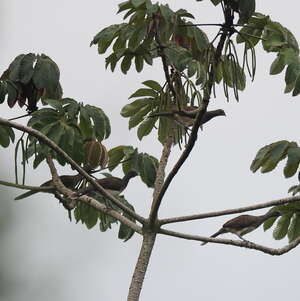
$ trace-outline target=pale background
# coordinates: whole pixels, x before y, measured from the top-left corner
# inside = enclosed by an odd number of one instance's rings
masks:
[[[127,243],[117,240],[117,228],[102,234],[96,226],[92,231],[68,221],[67,214],[54,198],[42,194],[17,202],[12,200],[20,191],[0,187],[0,301],[70,300],[109,301],[125,300],[142,238],[136,235]],[[297,141],[299,136],[300,97],[295,98],[283,94],[284,76],[268,76],[270,64],[275,58],[274,54],[266,54],[258,50],[258,72],[254,83],[248,82],[247,91],[241,94],[240,103],[233,101],[227,104],[221,92],[210,108],[224,108],[228,117],[219,117],[206,125],[192,154],[170,187],[160,212],[161,218],[237,207],[262,202],[287,196],[287,189],[296,182],[296,177],[287,180],[282,177],[282,165],[275,172],[265,175],[250,173],[249,166],[257,150],[265,144],[284,139]],[[0,4],[1,44],[0,73],[5,70],[14,57],[21,53],[35,52],[47,54],[60,66],[64,96],[102,107],[110,118],[112,125],[112,134],[106,144],[109,148],[121,144],[131,144],[158,157],[162,147],[149,136],[141,142],[137,140],[135,130],[127,131],[127,120],[119,116],[120,108],[128,102],[127,97],[140,87],[142,81],[152,79],[162,82],[163,76],[159,62],[152,68],[146,68],[146,73],[138,74],[132,69],[125,77],[118,69],[114,74],[104,69],[104,56],[98,56],[96,47],[89,48],[89,44],[94,35],[107,25],[122,22],[121,15],[115,15],[119,1],[81,1],[59,0],[46,1],[30,0],[2,0]],[[143,288],[141,300],[191,300],[270,300],[297,299],[300,295],[298,284],[298,260],[299,248],[281,257],[274,257],[245,249],[211,244],[200,248],[199,243],[166,237],[158,237]],[[257,10],[270,15],[292,31],[300,39],[299,18],[299,5],[297,1],[257,0]],[[206,23],[220,21],[220,16],[209,2],[171,0],[166,2],[173,8],[184,7],[196,16],[197,22]],[[146,214],[150,205],[151,191],[137,178],[130,183],[125,195],[135,206],[137,211]],[[208,235],[216,231],[227,218],[220,218],[169,226],[169,228],[195,234]],[[1,179],[13,181],[13,149],[10,153],[0,149]],[[287,241],[274,242],[270,231],[265,233],[260,229],[248,235],[248,239],[270,246],[283,246]],[[38,185],[49,178],[48,169],[44,166],[28,173],[27,184]],[[20,115],[21,111],[7,109],[7,105],[1,105],[1,117]],[[172,157],[171,163],[180,155],[176,148]],[[209,28],[213,34],[216,29]]]

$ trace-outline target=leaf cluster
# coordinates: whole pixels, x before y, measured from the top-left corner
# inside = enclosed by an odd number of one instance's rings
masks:
[[[268,219],[264,224],[264,231],[266,231],[274,225],[273,236],[275,240],[280,240],[287,236],[290,243],[291,242],[300,236],[300,203],[292,203],[294,204],[289,204],[277,206],[273,207],[271,210],[275,210],[280,211],[282,215],[278,219],[275,217]],[[275,226],[276,219],[277,222]]]
[[[5,72],[2,75],[0,79],[0,103],[3,103],[7,98],[7,104],[11,109],[17,102],[20,107],[26,106],[28,112],[33,112],[37,110],[37,102],[41,99],[49,98],[60,99],[62,96],[62,89],[59,80],[60,74],[59,69],[55,62],[51,58],[44,54],[38,55],[31,53],[27,54],[22,54],[16,57]]]
[[[84,142],[95,138],[101,141],[109,137],[110,133],[110,123],[108,118],[100,108],[88,105],[84,105],[77,102],[73,99],[65,98],[60,100],[50,99],[45,99],[44,102],[48,104],[52,108],[43,108],[33,113],[31,119],[27,122],[29,126],[41,132],[54,142],[63,150],[75,161],[79,164],[85,163],[84,152]],[[45,159],[47,154],[51,152],[54,158],[63,166],[67,163],[64,158],[49,149],[49,147],[41,143],[35,138],[29,136],[26,146],[26,156],[27,160],[34,155],[33,167],[35,168]]]
[[[118,220],[110,216],[98,211],[90,206],[79,201],[74,211],[74,216],[77,223],[80,222],[86,226],[89,229],[93,228],[99,221],[99,228],[102,233],[112,228],[112,224],[118,224]],[[120,213],[135,223],[135,220],[130,217],[111,202],[110,200],[106,199],[100,194],[96,192],[92,192],[88,194],[101,203],[105,204],[107,208],[112,209]],[[118,238],[126,241],[130,239],[133,235],[134,231],[126,225],[120,222],[119,227]],[[134,211],[134,207],[122,196],[116,197],[127,207],[133,211]]]
[[[132,146],[126,146],[122,145],[113,148],[108,152],[109,158],[109,170],[111,171],[122,162],[122,169],[125,174],[130,170],[136,170],[139,174],[142,180],[149,188],[153,188],[156,177],[156,174],[158,166],[158,160],[154,157],[146,153],[139,153],[137,148],[133,148]]]

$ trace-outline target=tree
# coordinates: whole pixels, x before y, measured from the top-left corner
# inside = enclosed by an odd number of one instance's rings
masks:
[[[130,127],[139,124],[138,135],[140,139],[154,129],[155,123],[159,121],[158,130],[158,138],[165,148],[159,166],[151,155],[140,153],[132,147],[117,147],[109,151],[111,168],[125,158],[122,168],[126,171],[132,168],[137,169],[147,186],[154,186],[154,200],[148,227],[144,227],[144,247],[138,262],[146,267],[148,258],[143,257],[150,255],[156,232],[190,239],[231,244],[279,254],[297,245],[297,206],[291,205],[278,208],[282,214],[275,231],[281,237],[288,232],[292,242],[288,247],[277,252],[248,242],[236,242],[199,237],[176,233],[158,227],[156,217],[160,202],[170,182],[191,151],[196,140],[198,129],[202,125],[214,86],[221,82],[224,86],[225,97],[230,98],[228,91],[232,88],[235,99],[239,99],[239,91],[245,88],[245,70],[253,78],[255,70],[254,46],[261,40],[266,51],[279,53],[272,67],[271,73],[281,72],[287,64],[286,75],[287,91],[292,90],[295,96],[298,92],[297,76],[298,72],[298,47],[291,33],[279,24],[262,15],[254,14],[253,1],[247,1],[253,5],[247,6],[244,1],[224,3],[226,19],[219,36],[215,40],[217,47],[213,47],[202,30],[186,21],[191,15],[184,11],[174,12],[164,5],[145,5],[145,1],[134,1],[121,4],[120,11],[131,9],[131,24],[116,25],[107,28],[94,37],[92,44],[97,44],[100,54],[114,41],[113,53],[107,60],[107,64],[114,69],[117,61],[122,59],[121,70],[126,73],[133,59],[138,71],[145,62],[158,58],[162,59],[166,80],[165,85],[150,80],[144,83],[146,88],[142,88],[132,95],[136,100],[123,108],[122,115],[130,118]],[[33,113],[28,125],[34,128],[39,132],[5,121],[1,121],[3,125],[9,125],[33,135],[56,151],[51,155],[61,164],[71,163],[86,179],[92,182],[92,178],[76,165],[50,141],[39,133],[44,133],[79,164],[89,163],[92,167],[102,164],[104,149],[94,138],[101,141],[109,135],[109,124],[103,111],[94,107],[84,106],[71,99],[61,98],[57,66],[49,57],[30,54],[17,57],[2,78],[1,87],[4,94],[8,94],[8,103],[12,106],[16,100],[22,105],[25,101],[30,113],[36,109],[36,102],[41,96],[44,103],[51,105],[52,109],[41,109]],[[297,158],[297,146],[294,142],[280,141],[261,150],[252,165],[253,172],[261,167],[264,172],[272,170],[281,159],[288,158],[285,176],[292,176],[296,172],[299,162]],[[76,201],[89,202],[101,212],[110,213],[129,227],[120,227],[121,238],[128,239],[134,231],[141,232],[141,228],[133,224],[123,212],[143,224],[147,224],[145,220],[128,208],[129,204],[124,199],[118,200],[110,197],[98,187],[106,198],[98,197],[98,202],[81,195]],[[159,222],[163,224],[239,212],[298,201],[296,197],[252,207],[203,215],[164,220]],[[91,227],[99,217],[104,230],[110,225],[106,215],[99,216],[87,206],[77,203],[75,217]],[[41,161],[46,159],[49,149],[31,137],[23,161],[35,155],[34,167],[38,166]],[[164,171],[168,153],[173,143],[184,148],[178,163],[163,183]],[[61,186],[55,174],[50,157],[47,162],[52,167],[54,188],[60,192],[57,196],[70,211],[75,204],[61,195],[73,196]],[[192,130],[185,128],[184,123],[177,120],[174,124],[171,118],[175,115],[190,118],[189,110],[185,106],[190,107],[196,103],[199,107]],[[84,156],[84,140],[90,140],[89,145],[99,145],[98,154],[89,157],[90,147]],[[9,136],[13,140],[13,132],[8,128],[2,128],[1,142],[2,146],[7,146]],[[238,42],[245,45],[245,55],[240,57],[235,52],[235,34],[238,34]],[[231,18],[234,10],[234,16],[240,16],[239,25],[244,25],[239,34],[236,33]],[[130,300],[136,300],[136,287],[133,281]],[[76,153],[65,143],[68,139],[73,139],[69,144],[76,143]],[[16,145],[18,151],[25,144],[22,139]],[[128,49],[124,49],[123,37],[128,38]],[[195,84],[189,77],[196,74]],[[148,14],[145,22],[143,14],[146,9]],[[26,64],[30,60],[36,64]],[[293,215],[293,223],[288,223]],[[250,55],[247,62],[247,50]],[[183,76],[186,70],[189,76]]]

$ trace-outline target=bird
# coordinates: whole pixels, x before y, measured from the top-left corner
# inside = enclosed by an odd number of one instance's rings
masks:
[[[241,215],[230,220],[225,223],[219,231],[218,231],[209,237],[214,238],[221,234],[228,233],[232,233],[237,235],[240,239],[245,240],[242,236],[250,232],[251,232],[257,228],[268,219],[272,217],[277,217],[281,215],[282,214],[278,211],[269,211],[269,212],[263,215],[258,216],[248,215]],[[209,242],[204,242],[200,245],[204,245],[208,243]]]
[[[124,176],[123,178],[114,177],[114,176],[104,178],[96,180],[99,185],[101,186],[108,192],[115,196],[119,195],[122,191],[124,191],[128,184],[131,178],[135,177],[139,174],[134,170],[129,170]],[[91,184],[90,184],[85,188],[79,189],[77,193],[81,195],[86,194],[90,194],[88,193],[94,192],[101,193]]]
[[[199,107],[195,106],[185,106],[180,109],[182,110],[178,110],[178,108],[176,105],[172,105],[170,109],[170,111],[164,112],[160,112],[152,114],[148,117],[156,117],[158,116],[171,118],[180,125],[188,128],[189,127],[193,126],[195,118],[196,118],[197,114],[199,111]],[[201,125],[202,125],[210,120],[215,117],[220,116],[226,116],[225,112],[221,109],[216,109],[218,110],[207,111],[202,118]]]
[[[75,187],[79,182],[83,178],[81,174],[76,174],[78,175],[63,175],[59,177],[61,181],[66,187],[71,189]],[[39,192],[42,192],[40,191],[35,191],[31,190],[27,192],[20,195],[15,198],[15,200],[18,200],[23,199]],[[49,191],[46,192],[52,193],[56,191],[55,190],[53,187],[52,179],[51,179],[40,185],[40,187],[45,187],[49,186]]]

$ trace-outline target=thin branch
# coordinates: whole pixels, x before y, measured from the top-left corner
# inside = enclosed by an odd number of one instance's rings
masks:
[[[70,203],[74,202],[79,201],[83,202],[97,210],[117,219],[119,221],[126,225],[136,232],[142,235],[142,228],[116,211],[112,209],[107,207],[99,202],[93,198],[89,196],[84,195],[77,198],[73,191],[64,186],[60,179],[58,175],[52,159],[49,155],[47,158],[47,162],[49,166],[52,175],[53,183],[56,189],[62,194],[66,196],[66,200]]]
[[[249,241],[242,241],[226,239],[218,239],[195,235],[191,235],[173,231],[164,229],[160,229],[158,233],[179,238],[196,241],[215,243],[229,245],[246,248],[249,249],[253,249],[271,255],[275,255],[277,256],[282,255],[288,252],[296,247],[300,244],[300,237],[299,237],[284,247],[276,249],[257,244]]]
[[[300,196],[295,196],[293,197],[289,197],[275,200],[254,205],[243,207],[212,212],[207,213],[197,214],[186,216],[177,217],[162,219],[159,222],[160,225],[189,221],[203,219],[207,218],[220,216],[233,214],[246,212],[247,211],[252,211],[256,210],[270,207],[278,205],[281,205],[289,203],[298,202],[300,201]]]
[[[52,186],[43,187],[39,186],[34,186],[22,185],[9,182],[3,181],[0,180],[0,185],[11,187],[14,187],[20,189],[36,191],[41,192],[50,192],[51,194],[51,189],[52,191],[54,187]]]
[[[199,26],[217,26],[221,27],[224,25],[220,23],[197,23],[195,24],[182,24],[178,26],[182,27],[180,26],[184,27]]]
[[[82,168],[69,156],[56,144],[46,136],[36,130],[26,126],[0,118],[0,124],[12,127],[21,131],[26,132],[31,135],[37,138],[40,142],[44,143],[52,149],[59,154],[75,169],[90,183],[106,198],[110,200],[117,206],[130,216],[132,217],[141,223],[144,224],[146,220],[145,218],[139,215],[130,209],[117,199],[109,193],[91,176]]]

